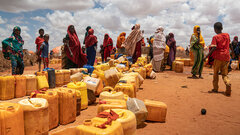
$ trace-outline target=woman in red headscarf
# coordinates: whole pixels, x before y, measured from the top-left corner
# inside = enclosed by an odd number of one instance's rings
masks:
[[[66,54],[68,59],[65,66],[62,68],[74,68],[81,67],[87,63],[86,53],[85,55],[82,51],[80,42],[78,38],[77,34],[73,25],[70,25],[68,28],[66,38],[66,42],[67,42],[64,47],[64,50]]]
[[[110,57],[110,53],[113,47],[113,42],[111,38],[110,38],[108,34],[105,34],[103,43],[104,51],[104,57],[105,63],[107,61],[107,57]]]
[[[97,38],[94,34],[93,36],[94,32],[94,30],[92,29],[91,28],[88,32],[88,34],[86,38],[85,39],[85,43],[87,51],[87,57],[88,61],[87,64],[93,66],[94,64],[95,59],[96,55],[97,44],[98,40],[97,42]]]

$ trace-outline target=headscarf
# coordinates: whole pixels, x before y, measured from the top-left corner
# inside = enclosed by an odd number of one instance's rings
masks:
[[[126,34],[127,33],[123,32],[118,36],[117,41],[117,46],[116,44],[117,48],[121,48],[122,43],[126,40],[125,39]]]
[[[85,34],[84,40],[83,44],[85,44],[86,37],[88,36],[88,32],[91,28],[91,26],[87,26]]]
[[[136,43],[140,41],[140,39],[141,41],[143,37],[142,35],[142,31],[140,29],[140,24],[135,24],[135,27],[131,32],[127,38],[122,45],[124,48],[125,46],[126,52],[129,56],[133,56],[134,53],[136,48]]]
[[[109,35],[106,33],[104,36],[103,46],[104,48],[108,46],[108,45],[113,43],[113,42]],[[106,37],[105,39],[106,35],[108,35],[108,36],[107,40]],[[110,49],[110,51],[111,51],[111,50]]]
[[[159,26],[156,30],[155,34],[156,33],[163,33],[164,29],[162,26]]]
[[[93,29],[89,29],[88,34],[88,35],[85,40],[85,44],[86,48],[90,47],[98,42],[97,39],[98,38],[94,35],[92,34],[94,34],[94,30]]]
[[[164,28],[160,26],[160,27],[157,28],[155,33],[153,45],[154,48],[164,48],[164,50],[166,45],[165,42],[165,36],[163,32],[164,30]]]
[[[173,33],[169,33],[168,42],[167,40],[167,45],[170,47],[175,47],[177,45],[175,44],[176,42],[174,38],[174,34]]]
[[[197,25],[195,26],[194,27],[193,32],[192,36],[193,34],[198,40],[198,34],[197,29],[201,27]],[[201,34],[201,30],[200,32],[200,39],[199,44],[202,45],[203,48],[205,46],[205,42]],[[190,43],[191,45],[191,40]],[[192,38],[191,37],[191,39],[192,39]]]
[[[240,51],[239,53],[239,45],[238,40],[238,36],[235,36],[233,40],[233,46],[234,44],[233,49],[233,50],[235,54],[235,55],[239,55]]]
[[[83,53],[81,47],[81,45],[76,32],[75,29],[73,33],[70,32],[70,27],[74,25],[69,25],[68,28],[67,32],[67,36],[65,37],[69,38],[69,47],[71,50],[73,54],[73,56],[71,56],[70,52],[67,46],[65,46],[65,49],[64,49],[68,58],[73,62],[79,66],[77,67],[81,67],[87,63],[87,61],[86,54]]]
[[[10,59],[11,54],[12,55],[16,57],[18,61],[22,61],[23,59],[23,47],[22,49],[24,42],[24,41],[21,36],[22,35],[16,35],[15,32],[17,30],[19,30],[21,34],[21,28],[17,26],[16,25],[13,29],[13,31],[10,37],[2,41],[2,45],[4,57],[7,59]]]
[[[234,36],[233,42],[234,41],[238,42],[238,36]]]

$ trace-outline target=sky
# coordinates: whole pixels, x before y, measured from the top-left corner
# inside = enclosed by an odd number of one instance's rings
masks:
[[[86,27],[91,26],[94,30],[99,42],[98,46],[103,43],[104,34],[108,33],[113,40],[115,46],[118,35],[122,32],[130,33],[133,25],[137,23],[141,25],[141,29],[144,30],[145,42],[147,37],[151,36],[159,26],[163,26],[165,35],[173,31],[178,46],[186,47],[189,43],[190,37],[193,32],[193,26],[198,25],[201,27],[202,35],[205,41],[206,45],[210,45],[212,37],[215,35],[213,27],[214,23],[218,21],[223,22],[223,32],[230,33],[231,41],[235,35],[240,36],[240,7],[239,9],[240,1],[238,0],[158,0],[67,0],[0,0],[0,41],[1,41],[10,36],[14,26],[20,26],[22,30],[21,35],[25,42],[24,49],[35,51],[35,39],[38,35],[38,30],[42,27],[45,31],[45,33],[50,35],[50,49],[62,45],[62,39],[66,36],[67,28],[71,24],[75,26],[79,39],[82,46]]]

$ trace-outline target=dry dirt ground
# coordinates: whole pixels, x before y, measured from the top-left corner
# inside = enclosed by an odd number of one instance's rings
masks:
[[[166,122],[164,123],[145,122],[145,125],[137,129],[137,135],[240,135],[240,71],[233,71],[229,73],[232,85],[232,97],[227,97],[222,94],[223,93],[211,94],[207,92],[212,89],[212,69],[204,68],[203,75],[204,79],[188,79],[187,77],[191,75],[190,72],[191,68],[186,66],[183,73],[176,73],[172,71],[166,71],[162,73],[158,73],[155,80],[146,79],[137,94],[137,98],[144,100],[145,99],[158,100],[166,103],[168,107]],[[84,119],[88,119],[96,116],[97,106],[93,105],[88,107],[88,109],[81,112],[81,115],[77,118],[75,122],[64,126],[60,126],[50,131],[50,134],[63,129],[81,124]],[[31,74],[37,70],[36,66],[32,67],[26,67],[25,74]],[[225,91],[225,86],[220,76],[219,80],[220,91]],[[201,115],[201,108],[205,108],[207,111],[206,115]],[[10,73],[10,70],[3,73],[0,73],[0,75],[5,75]],[[54,68],[60,68],[60,65],[50,65]],[[21,99],[15,99],[10,102],[16,102]]]

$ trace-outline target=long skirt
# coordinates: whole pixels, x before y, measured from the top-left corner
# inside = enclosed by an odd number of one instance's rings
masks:
[[[62,57],[62,69],[76,68],[78,68],[78,65],[73,62],[66,56],[64,57]]]
[[[107,47],[105,47],[104,50],[104,57],[105,63],[107,61],[107,57],[110,57],[111,47],[109,46]]]
[[[93,66],[95,61],[96,53],[96,48],[95,50],[96,46],[97,45],[94,45],[87,48],[87,57],[88,61],[87,64]]]
[[[137,61],[138,57],[141,57],[141,40],[137,42],[136,45],[135,51],[132,58],[133,58],[133,63],[135,63]]]
[[[204,64],[203,59],[204,56],[203,49],[198,49],[200,50],[192,50],[194,57],[194,65],[193,65],[191,73],[194,75],[198,75],[197,74],[201,75],[202,73],[203,68]]]
[[[171,66],[172,66],[172,62],[175,60],[175,56],[176,52],[175,53],[174,48],[170,47],[169,49],[170,49],[168,60],[168,65]]]
[[[19,61],[14,57],[16,56],[10,56],[12,68],[12,75],[22,75],[24,71],[24,62],[19,60]]]
[[[154,71],[156,72],[160,72],[161,70],[161,69],[163,62],[162,60],[164,59],[164,49],[155,49],[153,52],[152,66]]]

